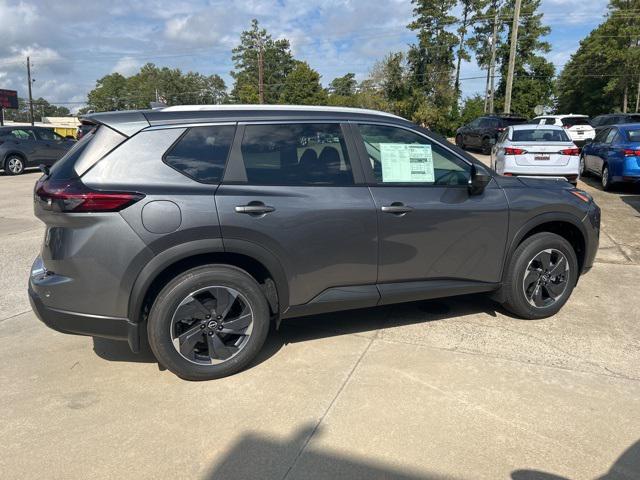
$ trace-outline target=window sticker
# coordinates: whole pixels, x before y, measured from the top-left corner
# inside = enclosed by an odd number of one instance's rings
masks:
[[[382,182],[434,182],[434,170],[432,150],[431,145],[412,144],[380,143],[380,150],[382,170]]]

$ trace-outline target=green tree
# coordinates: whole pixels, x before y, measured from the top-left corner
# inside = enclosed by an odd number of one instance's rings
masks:
[[[484,96],[477,94],[473,96],[465,98],[463,102],[462,108],[460,114],[460,124],[462,125],[466,124],[470,122],[474,119],[484,114]]]
[[[287,39],[273,40],[264,28],[260,28],[258,21],[253,18],[250,29],[242,32],[239,45],[232,50],[232,59],[234,63],[234,70],[230,73],[235,82],[231,94],[234,101],[241,103],[257,103],[258,99],[259,65],[259,52],[262,50],[264,70],[264,97],[265,103],[277,103],[281,97],[286,77],[294,68],[296,63],[290,50],[290,44]]]
[[[462,11],[460,18],[459,26],[457,30],[458,40],[456,55],[456,65],[454,87],[457,96],[460,97],[460,69],[462,60],[468,61],[472,60],[469,53],[469,47],[474,43],[470,43],[470,39],[466,37],[470,26],[477,22],[478,17],[482,15],[482,10],[485,6],[488,0],[460,0]]]
[[[581,41],[578,49],[566,64],[557,82],[557,109],[561,112],[577,112],[593,115],[615,111],[624,111],[637,108],[640,98],[640,25],[637,19],[637,13],[640,9],[640,0],[612,0],[609,5],[609,17]]]
[[[327,100],[327,94],[320,82],[321,77],[319,73],[311,68],[306,62],[297,62],[294,68],[287,76],[285,80],[280,99],[281,103],[305,105],[319,105],[326,104]]]
[[[525,116],[534,116],[534,109],[536,105],[550,106],[553,101],[555,66],[543,56],[551,50],[550,44],[542,38],[550,32],[549,27],[542,24],[542,13],[538,12],[541,0],[522,0],[521,12],[516,49],[514,76],[512,96],[512,111]],[[504,105],[509,55],[509,42],[503,42],[497,52],[498,62],[500,66],[501,78],[496,91],[496,105]],[[514,1],[510,0],[504,8],[502,14],[503,18],[513,18]],[[512,23],[508,23],[506,38],[510,40]]]
[[[127,97],[128,97],[127,84],[127,79],[122,75],[118,73],[112,73],[97,80],[95,88],[89,92],[87,102],[90,108],[95,111],[107,111],[122,110],[128,108]]]
[[[357,82],[355,79],[355,73],[348,73],[343,76],[339,77],[332,80],[329,85],[329,91],[332,95],[345,96],[351,96],[355,94],[356,90]]]
[[[33,100],[34,120],[40,122],[42,117],[60,117],[69,116],[70,112],[67,107],[54,105],[50,103],[42,97]],[[20,97],[19,96],[18,101],[19,109],[4,109],[4,117],[6,121],[25,122],[30,122],[30,112],[28,100]]]

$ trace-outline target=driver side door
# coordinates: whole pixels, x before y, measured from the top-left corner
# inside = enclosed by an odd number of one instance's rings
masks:
[[[413,299],[407,292],[414,291],[418,298],[426,298],[424,292],[447,285],[456,288],[478,288],[480,292],[489,285],[500,281],[508,229],[508,205],[504,194],[495,181],[491,181],[482,194],[471,196],[468,190],[471,164],[444,145],[426,135],[408,128],[387,125],[358,123],[352,127],[378,217],[378,236],[379,240],[377,281],[384,302]]]

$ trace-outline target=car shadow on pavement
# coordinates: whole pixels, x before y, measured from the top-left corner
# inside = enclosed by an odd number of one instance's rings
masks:
[[[640,214],[640,195],[626,195],[621,197],[621,200],[628,205],[633,208]]]
[[[483,313],[495,317],[497,311],[509,315],[486,295],[476,294],[400,304],[345,311],[287,319],[282,322],[278,330],[272,331],[259,354],[247,368],[251,368],[269,359],[287,344],[343,335],[357,334],[365,336],[380,329],[398,327],[450,319],[463,316]],[[140,353],[132,353],[127,342],[93,337],[93,351],[103,359],[116,362],[130,362],[157,363],[156,359],[147,343],[142,341]],[[147,336],[143,332],[142,339]]]
[[[373,461],[315,448],[308,448],[310,436],[316,438],[322,435],[322,428],[310,424],[301,429],[290,438],[280,439],[253,432],[245,433],[235,445],[221,458],[216,460],[215,465],[200,478],[207,480],[262,480],[290,478],[364,479],[431,480],[457,480],[453,477],[430,473],[417,472],[409,468],[387,465],[382,461]]]
[[[638,441],[631,446],[619,457],[605,474],[593,480],[636,480],[640,478],[640,441]],[[511,473],[512,480],[574,480],[569,478],[535,470],[517,470]]]
[[[606,192],[614,195],[617,194],[636,194],[639,188],[637,184],[627,183],[615,183],[610,191]],[[600,191],[604,192],[602,186],[601,181],[599,177],[589,176],[588,177],[582,176],[580,180],[591,187]]]

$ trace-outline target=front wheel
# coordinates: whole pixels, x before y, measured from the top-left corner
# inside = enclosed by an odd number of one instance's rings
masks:
[[[575,252],[571,244],[561,236],[548,232],[543,232],[531,236],[522,242],[514,252],[509,264],[504,283],[505,295],[504,307],[511,312],[525,319],[537,319],[549,317],[557,313],[568,300],[577,281],[578,275],[578,264]]]
[[[160,363],[180,377],[189,380],[210,380],[234,374],[244,368],[255,358],[262,347],[268,334],[270,318],[268,304],[257,282],[243,270],[228,265],[206,265],[189,270],[176,277],[165,286],[156,299],[149,314],[147,327],[150,346]]]
[[[18,175],[23,173],[25,168],[24,161],[20,156],[14,155],[10,155],[5,161],[4,169],[6,174],[11,175]]]

